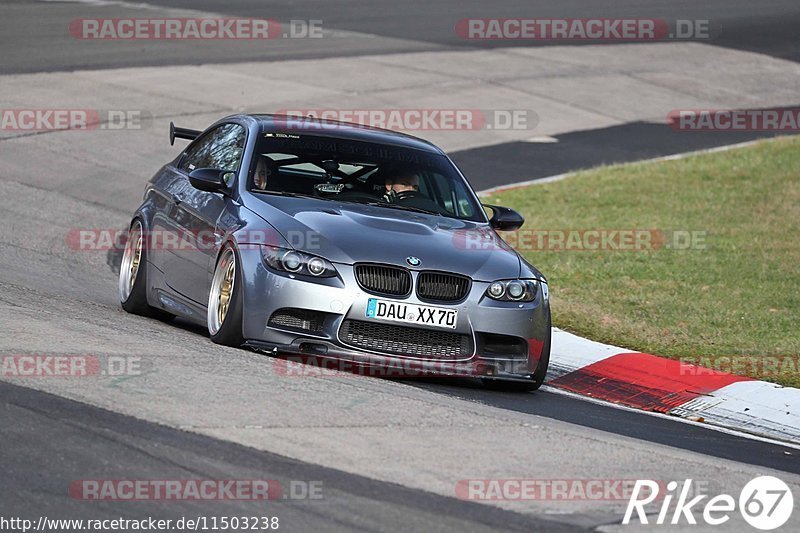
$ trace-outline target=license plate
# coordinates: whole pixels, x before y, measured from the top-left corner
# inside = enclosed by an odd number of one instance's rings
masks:
[[[410,324],[455,329],[457,322],[457,309],[428,306],[370,298],[366,310],[366,317]]]

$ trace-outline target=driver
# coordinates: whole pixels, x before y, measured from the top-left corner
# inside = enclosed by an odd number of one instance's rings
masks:
[[[419,192],[419,178],[417,174],[409,172],[399,174],[396,178],[387,181],[387,189],[391,188],[397,195],[399,199],[404,196],[409,197],[415,195]],[[411,194],[406,194],[401,196],[402,193],[413,193]]]
[[[406,171],[398,174],[392,179],[390,195],[394,198],[394,203],[437,213],[441,212],[440,206],[435,202],[419,191],[420,185],[419,175],[411,171]]]

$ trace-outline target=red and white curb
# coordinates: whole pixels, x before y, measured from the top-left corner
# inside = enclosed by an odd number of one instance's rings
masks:
[[[711,370],[674,360],[591,341],[553,327],[551,364],[546,385],[573,393],[645,411],[660,413],[779,440],[800,443],[800,389],[786,387],[742,376]]]

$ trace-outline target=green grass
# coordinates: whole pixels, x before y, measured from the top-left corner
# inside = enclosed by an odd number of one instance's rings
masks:
[[[608,166],[582,172],[561,181],[493,194],[483,201],[514,207],[527,218],[523,229],[643,229],[705,231],[705,248],[684,250],[663,247],[641,251],[582,251],[524,250],[520,251],[549,278],[554,325],[594,340],[673,358],[693,358],[700,361],[713,356],[746,356],[755,366],[743,370],[747,375],[792,386],[800,385],[800,138],[789,137],[717,154],[706,154],[675,161]],[[767,356],[782,356],[780,371],[757,366]]]

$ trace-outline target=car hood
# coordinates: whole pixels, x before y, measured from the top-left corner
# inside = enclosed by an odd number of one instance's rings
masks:
[[[247,205],[278,231],[291,246],[299,250],[321,256],[335,263],[373,262],[408,266],[407,257],[417,257],[421,262],[419,270],[439,270],[459,273],[481,281],[518,277],[520,273],[520,257],[485,223],[479,223],[408,211],[353,203],[273,195],[258,195],[256,205]]]

